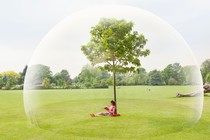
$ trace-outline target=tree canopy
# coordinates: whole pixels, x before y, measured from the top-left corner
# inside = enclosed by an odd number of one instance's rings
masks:
[[[13,86],[17,85],[18,83],[19,77],[20,79],[20,74],[17,73],[13,71],[5,71],[7,72],[3,72],[0,74],[0,78],[3,80],[0,82],[0,88],[4,87],[5,89],[9,89]]]
[[[110,76],[110,74],[109,73],[105,71],[101,71],[99,68],[95,68],[95,67],[89,65],[85,65],[82,69],[80,73],[77,78],[78,82],[79,83],[81,87],[88,88],[93,88],[108,87],[108,79]]]
[[[86,65],[82,68],[80,74],[75,77],[72,80],[68,71],[64,69],[57,73],[53,74],[49,66],[42,65],[49,72],[44,72],[38,70],[42,69],[36,69],[36,65],[34,66],[30,66],[28,72],[33,74],[29,76],[32,78],[30,84],[34,85],[35,87],[39,86],[38,90],[39,89],[44,88],[46,89],[51,88],[55,89],[66,88],[107,88],[113,85],[113,75],[106,71],[90,65]],[[140,73],[116,73],[117,86],[138,85],[196,85],[200,83],[197,79],[199,67],[192,65],[182,66],[178,64],[173,63],[168,65],[162,70],[157,70],[147,71],[141,67]],[[23,89],[23,85],[22,81],[25,74],[26,66],[23,71],[15,74],[7,74],[12,71],[8,71],[0,73],[0,89]],[[174,70],[169,70],[175,65],[180,67],[178,72]],[[206,74],[205,81],[210,81],[210,72]],[[181,78],[179,77],[184,77],[180,82],[175,79]],[[42,76],[38,78],[40,80],[37,80],[37,75],[39,75],[39,72]],[[32,71],[31,67],[37,71]],[[29,82],[28,78],[27,83]],[[167,83],[164,81],[168,81]],[[166,75],[164,75],[167,74],[167,78]]]
[[[53,76],[52,80],[56,85],[57,86],[64,88],[66,88],[71,84],[71,80],[69,72],[67,70],[63,69],[64,70],[60,70],[62,71],[57,73]]]
[[[184,73],[182,67],[179,63],[172,63],[174,64],[169,64],[163,71],[162,73],[163,77],[164,80],[166,84],[173,85],[182,85],[184,82],[185,76],[184,78]]]
[[[140,71],[140,67],[141,65],[139,57],[149,55],[150,51],[147,49],[143,49],[146,44],[147,40],[144,36],[143,34],[138,34],[138,32],[136,31],[132,31],[134,24],[133,22],[128,22],[125,20],[119,20],[112,18],[102,18],[99,22],[98,24],[91,28],[90,35],[91,33],[91,39],[87,44],[82,46],[81,49],[88,59],[93,65],[100,64],[100,63],[105,65],[99,67],[101,68],[112,72],[116,70],[118,71],[116,72],[124,73],[129,72]]]
[[[31,79],[30,82],[32,84],[42,84],[42,83],[45,78],[51,79],[52,77],[52,71],[51,71],[49,66],[44,65],[40,64],[35,64],[37,65],[33,65],[28,68],[28,74],[29,78],[27,79]]]
[[[210,82],[209,74],[210,72],[210,59],[208,59],[204,61],[201,65],[201,72],[204,83],[206,82]]]
[[[152,70],[154,71],[150,71],[148,74],[148,78],[147,81],[148,85],[164,85],[164,81],[162,75],[161,76],[161,71],[156,70]]]

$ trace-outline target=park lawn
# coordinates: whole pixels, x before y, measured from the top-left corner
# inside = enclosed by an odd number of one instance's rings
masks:
[[[210,139],[210,119],[209,121],[210,111],[208,108],[210,105],[210,96],[206,96],[204,99],[204,107],[203,114],[200,120],[196,125],[192,126],[192,122],[195,111],[188,106],[190,102],[194,102],[194,98],[174,98],[177,92],[190,92],[188,87],[167,86],[163,87],[158,86],[154,87],[138,86],[134,87],[121,87],[117,89],[118,93],[118,111],[123,115],[119,117],[103,117],[93,118],[89,117],[89,113],[103,111],[103,106],[107,104],[112,97],[112,89],[92,89],[70,90],[40,90],[39,97],[41,101],[41,107],[38,107],[36,114],[34,114],[35,120],[39,127],[32,125],[27,119],[25,115],[23,103],[23,96],[22,91],[0,91],[0,139],[81,139],[91,140],[96,139],[102,140],[115,139],[131,139],[160,140],[164,139],[169,140],[175,140],[179,139],[188,140],[190,139],[195,140],[199,139],[206,140]]]

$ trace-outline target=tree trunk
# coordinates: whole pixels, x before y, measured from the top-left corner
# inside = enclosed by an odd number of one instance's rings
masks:
[[[190,97],[199,96],[199,95],[204,93],[205,96],[206,93],[210,93],[210,84],[205,84],[203,87],[204,91],[203,89],[203,92],[196,92],[187,94],[183,94],[177,93],[176,97]]]
[[[114,100],[116,104],[115,107],[116,105],[115,114],[117,114],[117,105],[116,92],[116,71],[114,69],[113,74],[113,78],[114,84],[113,82],[114,90]]]
[[[203,93],[201,92],[194,92],[196,93],[183,94],[177,93],[176,97],[192,97],[199,96]]]
[[[204,90],[204,95],[206,93],[210,93],[210,84],[206,84],[203,86]]]

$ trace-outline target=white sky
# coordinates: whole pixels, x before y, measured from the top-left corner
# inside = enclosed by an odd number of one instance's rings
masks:
[[[206,59],[209,58],[210,46],[210,1],[206,0],[172,0],[168,1],[164,0],[108,0],[104,1],[100,0],[47,0],[44,1],[40,0],[13,0],[3,1],[0,1],[0,72],[9,70],[13,70],[19,73],[29,61],[36,47],[47,33],[59,22],[74,12],[92,5],[105,4],[120,4],[133,6],[141,8],[151,12],[164,20],[174,27],[184,38],[188,43],[193,51],[199,63],[199,64]]]

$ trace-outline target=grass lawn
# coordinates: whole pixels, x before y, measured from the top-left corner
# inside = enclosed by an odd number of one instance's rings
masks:
[[[195,98],[175,98],[176,92],[186,93],[191,91],[193,89],[186,87],[169,86],[161,87],[159,86],[155,87],[135,86],[137,87],[121,87],[118,89],[118,111],[123,116],[117,117],[103,117],[91,118],[88,114],[103,111],[103,106],[109,105],[109,102],[112,98],[112,89],[93,89],[71,90],[40,90],[35,94],[29,95],[28,102],[30,106],[34,110],[28,112],[32,120],[39,126],[32,125],[25,115],[23,103],[23,96],[22,91],[0,91],[0,139],[34,139],[50,139],[83,139],[91,140],[96,139],[103,140],[114,139],[119,140],[123,139],[158,140],[195,140],[199,139],[206,140],[210,140],[210,110],[208,109],[210,105],[210,96],[206,96],[204,99],[204,106],[202,116],[200,120],[197,124],[193,125],[193,123],[196,118],[197,111],[195,106],[197,106]],[[149,91],[146,89],[152,89]]]

